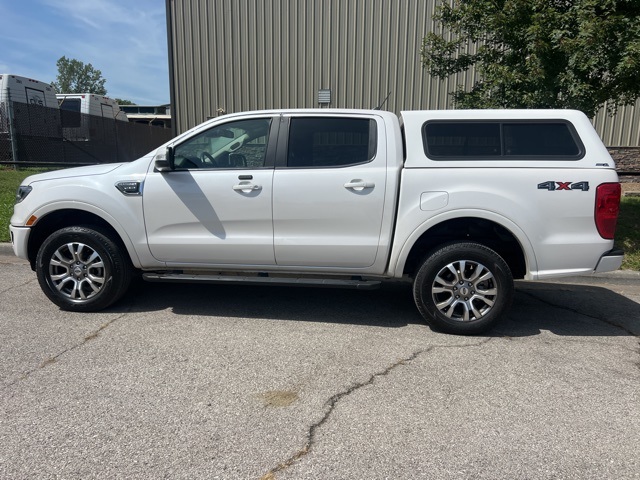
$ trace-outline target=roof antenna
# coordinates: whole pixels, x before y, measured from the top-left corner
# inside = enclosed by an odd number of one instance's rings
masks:
[[[390,90],[387,96],[380,105],[374,108],[373,110],[381,110],[382,107],[386,102],[390,96],[391,95],[391,91]]]

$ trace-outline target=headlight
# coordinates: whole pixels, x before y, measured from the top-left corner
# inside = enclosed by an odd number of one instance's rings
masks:
[[[32,191],[32,187],[30,186],[20,186],[16,192],[15,203],[19,203],[26,198],[28,194]]]

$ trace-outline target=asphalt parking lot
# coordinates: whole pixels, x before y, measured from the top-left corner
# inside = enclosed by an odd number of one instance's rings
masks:
[[[640,475],[640,277],[633,273],[542,283],[518,282],[515,302],[506,322],[488,336],[463,338],[435,333],[421,322],[407,285],[394,283],[372,292],[289,288],[137,284],[118,305],[95,315],[60,312],[41,292],[33,271],[0,249],[0,479],[182,478],[187,479],[410,479],[637,479]]]

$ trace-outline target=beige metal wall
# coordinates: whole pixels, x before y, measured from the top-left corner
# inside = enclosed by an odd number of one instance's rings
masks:
[[[614,116],[608,115],[604,109],[599,112],[594,119],[593,123],[602,139],[605,144],[610,147],[640,147],[640,99],[633,105],[619,109]]]
[[[472,85],[475,80],[473,72],[457,75],[445,81],[430,78],[422,69],[419,55],[422,39],[433,26],[432,17],[436,4],[436,0],[166,0],[170,48],[170,69],[174,122],[179,133],[223,111],[227,113],[255,109],[317,107],[318,89],[331,89],[331,107],[350,108],[372,108],[377,106],[392,92],[383,108],[397,113],[404,109],[453,109],[448,93],[458,85]],[[608,145],[640,145],[638,116],[640,109],[624,109],[623,122],[598,117],[597,125],[607,134]],[[632,129],[629,121],[636,121]]]

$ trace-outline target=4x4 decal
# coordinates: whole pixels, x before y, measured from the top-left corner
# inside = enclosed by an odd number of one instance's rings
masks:
[[[584,181],[578,182],[572,182],[549,181],[538,184],[538,189],[551,191],[562,190],[574,190],[589,191],[589,182]]]

